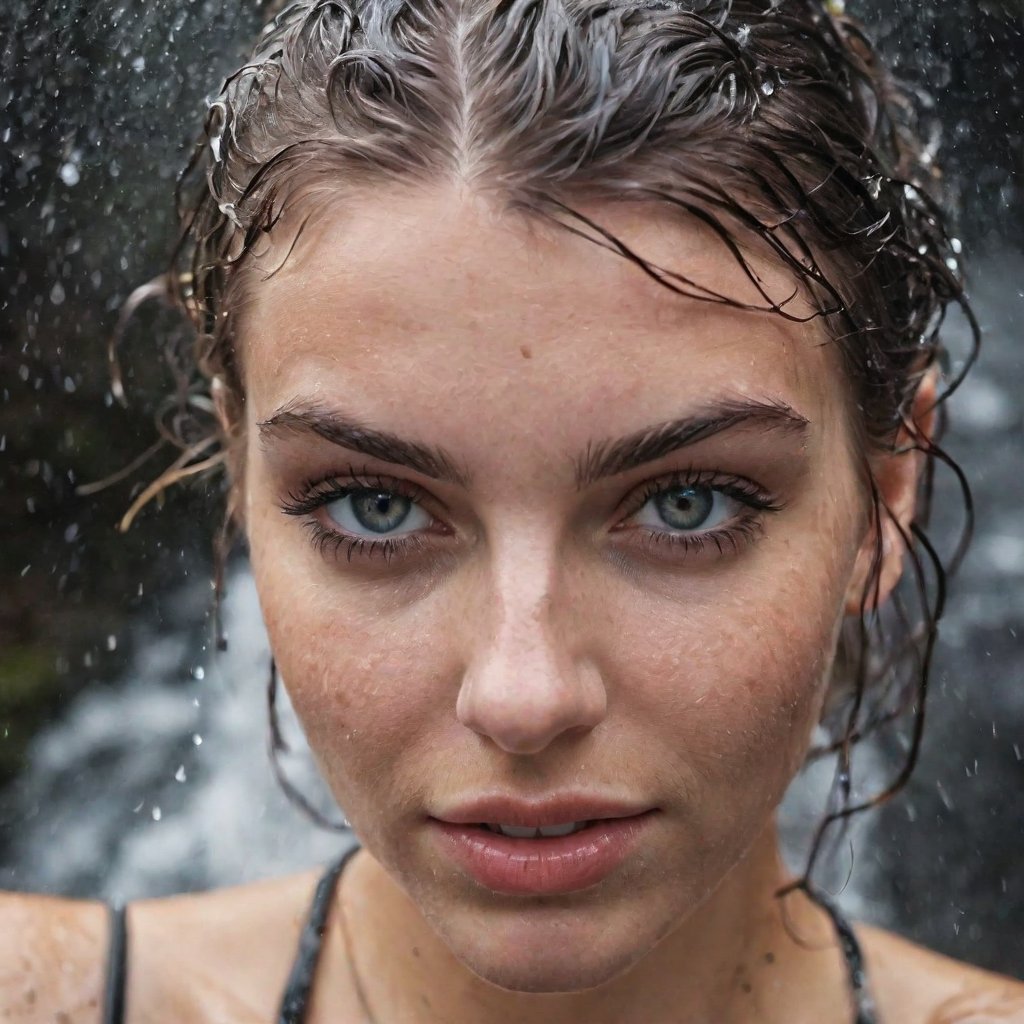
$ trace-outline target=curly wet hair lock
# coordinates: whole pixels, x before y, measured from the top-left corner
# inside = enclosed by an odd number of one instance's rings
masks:
[[[498,201],[586,237],[678,294],[714,303],[742,305],[673,270],[653,264],[576,207],[582,197],[646,204],[700,220],[743,267],[764,301],[751,307],[796,320],[792,299],[769,296],[744,256],[750,241],[790,270],[840,354],[860,414],[856,426],[881,563],[881,520],[888,514],[871,479],[868,456],[900,446],[927,456],[917,518],[904,539],[908,553],[906,578],[883,612],[871,600],[878,573],[865,589],[861,613],[843,631],[825,726],[830,737],[815,754],[838,754],[834,801],[816,841],[808,872],[828,826],[897,792],[913,768],[921,738],[929,668],[948,570],[960,558],[969,530],[970,497],[963,483],[968,528],[945,567],[925,532],[936,465],[956,466],[910,419],[911,404],[926,373],[950,368],[942,329],[948,308],[958,306],[966,317],[973,344],[941,398],[951,395],[974,359],[979,333],[964,292],[958,249],[934,196],[941,184],[929,154],[922,154],[914,105],[888,73],[862,29],[834,3],[800,0],[302,0],[278,6],[248,62],[228,77],[210,104],[196,151],[181,178],[178,196],[182,233],[170,268],[157,289],[189,319],[195,331],[194,375],[178,392],[178,412],[209,415],[213,387],[230,423],[240,424],[245,299],[272,233],[296,239],[324,197],[358,202],[361,190],[384,183],[461,181]],[[857,742],[892,723],[909,723],[906,761],[874,800],[854,799],[850,761]],[[181,441],[181,456],[143,498],[175,479],[208,468],[238,441],[213,427],[210,441]],[[245,473],[238,453],[232,470]]]

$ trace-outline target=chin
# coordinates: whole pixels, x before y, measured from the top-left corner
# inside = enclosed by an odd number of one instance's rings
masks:
[[[616,978],[642,959],[670,928],[668,922],[655,921],[655,913],[641,915],[635,905],[625,914],[596,914],[588,920],[577,911],[567,913],[553,908],[536,908],[520,911],[508,909],[490,914],[452,915],[430,923],[455,957],[482,980],[507,991],[541,994],[570,993],[596,988]]]
[[[452,946],[452,951],[473,973],[494,986],[512,992],[542,994],[573,993],[599,987],[627,971],[642,955],[633,942],[626,948],[595,954],[593,948],[581,943],[577,946],[563,941],[555,953],[550,947],[536,950],[534,955],[511,949],[508,944],[490,956],[481,955],[478,950],[461,950]]]

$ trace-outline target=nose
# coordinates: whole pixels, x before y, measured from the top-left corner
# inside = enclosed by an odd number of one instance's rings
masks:
[[[493,570],[487,620],[476,633],[487,637],[478,643],[466,669],[458,695],[456,711],[460,722],[509,753],[538,754],[564,733],[592,730],[607,714],[607,693],[598,665],[581,655],[579,639],[570,621],[581,617],[565,606],[572,600],[567,587],[558,587],[556,572],[545,569],[540,559],[523,557],[522,551],[503,568]]]

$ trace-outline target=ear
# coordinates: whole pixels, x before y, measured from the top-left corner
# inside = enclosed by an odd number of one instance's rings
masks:
[[[916,514],[919,486],[927,461],[926,449],[933,439],[937,419],[938,369],[933,367],[924,375],[915,394],[908,419],[900,429],[892,450],[869,457],[869,468],[878,496],[877,519],[874,511],[861,547],[847,593],[846,615],[860,615],[865,587],[872,584],[864,609],[879,607],[885,603],[902,576],[907,547],[904,537],[911,537],[911,525]],[[875,569],[879,540],[881,545],[880,562]],[[873,582],[873,569],[877,576],[877,586]]]

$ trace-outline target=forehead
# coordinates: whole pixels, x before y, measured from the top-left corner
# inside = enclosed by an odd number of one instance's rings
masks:
[[[298,396],[337,403],[374,417],[413,412],[436,416],[482,406],[500,414],[569,419],[601,412],[603,426],[630,429],[633,419],[673,415],[710,394],[780,398],[814,419],[843,398],[840,365],[819,321],[795,324],[779,316],[676,295],[621,256],[536,217],[500,210],[475,194],[453,190],[430,192],[381,192],[357,201],[333,201],[314,213],[293,249],[282,240],[262,261],[265,270],[282,267],[266,281],[258,270],[250,276],[240,335],[251,421],[266,417]],[[651,206],[606,204],[578,208],[651,263],[737,301],[762,306],[765,302],[741,266],[709,229]],[[748,250],[747,261],[773,299],[784,300],[797,288],[791,273]],[[799,297],[786,309],[804,316],[811,308]]]

